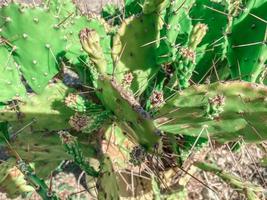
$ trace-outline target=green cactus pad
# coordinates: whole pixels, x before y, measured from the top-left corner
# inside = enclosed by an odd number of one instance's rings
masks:
[[[54,17],[58,19],[59,22],[61,22],[65,20],[76,11],[76,9],[75,4],[71,1],[73,0],[44,0],[44,2],[45,8],[46,8],[52,13]]]
[[[106,109],[111,111],[115,114],[119,121],[129,123],[133,133],[132,137],[136,138],[142,145],[146,145],[149,149],[155,144],[158,139],[157,130],[152,122],[149,118],[149,114],[142,108],[140,104],[135,98],[131,90],[126,88],[113,77],[107,76],[105,72],[107,64],[104,55],[103,49],[101,48],[100,37],[98,33],[95,30],[85,29],[81,31],[80,36],[83,47],[88,53],[91,59],[95,63],[95,68],[98,73],[95,78],[96,95],[102,103]]]
[[[33,163],[36,173],[39,177],[44,178],[48,178],[53,170],[55,170],[63,160],[71,160],[74,158],[66,152],[64,147],[57,133],[52,133],[36,132],[32,133],[26,132],[20,132],[14,140],[10,142],[14,151],[17,152],[20,157],[27,162]],[[88,137],[78,137],[80,144],[80,150],[84,152],[84,157],[89,158],[95,157],[95,151],[92,145],[88,144]],[[13,154],[13,151],[9,153]]]
[[[209,71],[216,62],[216,64],[214,67],[218,68],[219,64],[223,57],[223,52],[224,48],[226,41],[225,43],[224,35],[226,31],[228,19],[226,15],[224,15],[225,11],[225,7],[223,5],[214,2],[210,0],[205,0],[201,1],[197,1],[191,9],[190,12],[190,16],[194,25],[198,23],[203,23],[208,26],[208,30],[206,35],[203,39],[196,51],[197,56],[196,59],[196,72],[193,77],[194,80],[197,81],[203,80],[203,76],[207,76],[208,69]]]
[[[88,18],[85,16],[81,16],[78,11],[77,11],[74,3],[70,0],[46,0],[45,2],[45,6],[49,11],[57,20],[57,22],[64,35],[64,37],[66,41],[66,45],[64,49],[67,53],[63,56],[69,60],[67,61],[73,65],[79,65],[80,63],[83,65],[88,62],[86,58],[85,60],[86,55],[82,48],[81,44],[80,44],[78,35],[80,30],[90,24]]]
[[[158,11],[164,2],[167,2],[164,0],[144,0],[144,2],[142,6],[143,8],[143,13],[146,14],[150,14],[150,13]]]
[[[76,16],[72,17],[63,24],[63,26],[66,26],[65,30],[64,28],[65,36],[67,39],[67,44],[65,50],[66,50],[66,54],[65,56],[71,64],[76,64],[81,62],[87,62],[82,60],[81,60],[86,53],[83,50],[81,44],[80,44],[78,35],[80,30],[88,25],[89,22],[87,18],[83,16]]]
[[[64,147],[57,133],[52,133],[36,132],[32,133],[26,132],[22,132],[17,135],[14,141],[10,142],[14,151],[18,153],[18,154],[24,161],[33,163],[36,173],[39,177],[44,178],[48,178],[53,170],[55,170],[58,165],[64,160],[70,160],[74,158],[66,152]],[[80,144],[81,149],[83,152],[85,157],[91,158],[95,156],[95,151],[93,147],[88,143],[88,138],[84,137],[78,137]]]
[[[177,0],[179,1],[174,1],[170,4],[166,10],[166,12],[164,18],[164,24],[161,30],[160,31],[160,42],[156,52],[157,56],[157,64],[166,64],[170,63],[174,61],[177,53],[178,48],[176,46],[177,43],[181,43],[184,42],[182,38],[186,38],[184,36],[190,35],[189,34],[191,30],[191,20],[189,16],[189,10],[192,5],[193,1],[192,0],[184,2],[183,0]]]
[[[158,119],[159,127],[161,130],[175,134],[182,134],[194,136],[201,134],[201,137],[207,137],[209,136],[220,142],[225,142],[237,140],[241,138],[248,142],[256,142],[266,140],[267,136],[266,132],[267,128],[266,124],[267,114],[267,102],[266,100],[267,90],[266,86],[249,83],[236,81],[237,82],[216,83],[209,85],[203,85],[193,86],[179,93],[170,99],[162,109],[158,115],[159,116],[163,115],[160,123],[160,119]],[[209,111],[209,106],[212,106],[216,111],[212,113],[218,116],[212,119],[207,115],[207,111]],[[224,99],[218,98],[218,95],[222,95]],[[210,105],[211,99],[213,103]]]
[[[23,132],[19,134],[11,144],[14,150],[19,154],[21,158],[27,162],[33,162],[35,170],[37,175],[43,178],[48,178],[53,170],[55,170],[58,165],[65,159],[70,161],[71,157],[65,151],[63,146],[57,134],[55,133],[44,133],[40,132],[30,133]]]
[[[130,16],[141,13],[142,11],[142,4],[143,0],[124,0],[125,4],[124,8],[125,10],[125,17],[128,18]]]
[[[267,2],[262,1],[258,0],[253,7],[249,9],[249,13],[245,12],[246,15],[241,17],[234,20],[231,34],[228,37],[229,46],[227,54],[232,76],[232,78],[236,79],[240,79],[248,81],[255,82],[260,74],[264,70],[267,57],[266,34],[266,23],[267,17],[266,13],[267,7]]]
[[[222,4],[213,2],[212,0],[203,0],[199,1],[197,0],[193,6],[190,11],[190,16],[192,19],[193,24],[195,25],[198,23],[204,23],[208,26],[209,30],[203,39],[200,45],[204,45],[205,44],[214,42],[221,37],[222,37],[225,31],[225,28],[227,24],[227,18],[228,17],[223,14],[225,8]]]
[[[101,77],[98,81],[98,90],[101,91],[97,93],[101,101],[106,108],[111,110],[117,117],[119,122],[126,123],[123,129],[127,127],[131,129],[130,133],[132,137],[140,142],[140,144],[144,145],[148,148],[152,148],[157,142],[159,138],[158,131],[150,118],[150,115],[143,109],[139,103],[134,97],[132,93],[124,88],[117,82],[113,79],[106,77]]]
[[[16,166],[16,162],[15,159],[11,158],[7,160],[0,164],[0,191],[3,192],[7,193],[8,197],[10,198],[14,198],[18,197],[21,193],[25,193],[34,191],[34,188],[27,184],[28,183],[24,180],[24,176],[19,170]]]
[[[104,20],[95,16],[91,16],[89,20],[87,16],[82,15],[76,10],[75,6],[71,0],[64,1],[60,0],[51,0],[53,1],[46,0],[46,5],[49,9],[49,12],[53,14],[58,20],[58,23],[60,28],[64,34],[64,37],[67,43],[65,49],[66,53],[64,57],[67,58],[70,63],[76,67],[81,64],[84,65],[88,64],[87,56],[82,47],[79,41],[79,31],[87,27],[88,28],[96,30],[101,37],[101,41],[102,47],[105,53],[106,58],[108,61],[108,63],[112,63],[110,43],[111,43],[109,35],[108,37],[105,29],[107,25]],[[109,73],[113,72],[112,71],[112,66],[110,66]]]
[[[120,199],[119,194],[119,189],[118,184],[116,179],[116,175],[114,172],[111,160],[112,159],[103,155],[102,161],[100,164],[100,174],[96,184],[97,184],[98,194],[98,199],[101,200],[110,199],[114,200],[118,200]]]
[[[18,5],[13,3],[0,9],[0,13],[1,17],[0,22],[1,26],[1,36],[5,38],[12,46],[16,50],[13,52],[14,58],[21,67],[21,71],[27,82],[35,92],[39,93],[43,91],[48,82],[59,72],[59,66],[58,59],[63,51],[62,47],[64,47],[66,42],[60,29],[56,27],[58,21],[41,7],[31,8],[22,8]]]
[[[12,55],[11,54],[4,46],[0,46],[0,92],[1,90],[0,98],[0,102],[5,102],[14,99],[22,99],[24,98],[26,94],[26,90],[24,86],[21,81],[20,73],[19,68],[13,59]]]
[[[143,15],[136,17],[132,17],[124,21],[118,31],[118,34],[114,37],[113,48],[113,59],[115,63],[115,70],[114,75],[121,83],[123,79],[123,75],[130,71],[134,77],[131,88],[135,94],[136,91],[139,95],[146,89],[149,79],[159,70],[159,66],[157,66],[156,61],[155,50],[157,42],[158,33],[158,18],[157,14],[152,14],[148,15]]]
[[[104,53],[105,51],[105,57],[107,61],[109,64],[109,66],[107,66],[107,73],[112,73],[112,66],[111,49],[110,45],[111,41],[110,37],[106,35],[105,25],[103,24],[104,22],[99,19],[95,18],[87,19],[87,17],[83,16],[75,16],[68,21],[66,22],[65,35],[68,41],[67,43],[66,50],[66,57],[71,63],[76,64],[81,61],[85,66],[86,62],[82,62],[81,59],[81,58],[87,55],[84,51],[80,43],[78,35],[79,35],[79,31],[85,28],[87,28],[95,30],[100,35],[101,39],[101,48],[102,46]]]
[[[23,102],[17,104],[17,109],[19,109],[19,115],[18,110],[14,109],[14,105],[9,105],[5,107],[5,109],[0,110],[1,115],[0,117],[0,121],[8,121],[12,127],[14,132],[15,132],[23,128],[23,131],[29,131],[31,132],[36,131],[40,131],[49,130],[47,131],[59,130],[69,128],[68,121],[70,117],[74,112],[70,109],[64,104],[64,99],[67,92],[67,88],[61,83],[48,85],[42,94],[37,95],[33,94],[29,95],[27,99]]]
[[[101,147],[103,152],[112,159],[112,164],[115,171],[118,171],[122,169],[127,169],[129,166],[128,162],[130,158],[129,154],[131,149],[134,147],[134,143],[128,139],[126,135],[124,135],[122,129],[117,125],[113,124],[112,126],[108,127],[108,128],[105,133],[105,140],[102,141]]]

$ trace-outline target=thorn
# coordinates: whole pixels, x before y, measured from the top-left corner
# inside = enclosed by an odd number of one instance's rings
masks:
[[[24,39],[27,39],[28,37],[28,35],[24,33],[23,36]]]
[[[38,121],[35,119],[33,119],[33,120],[21,128],[13,134],[12,134],[10,138],[13,139],[15,139],[16,136],[28,127],[32,125],[34,123]]]
[[[264,45],[264,41],[260,41],[262,42],[257,42],[245,44],[239,45],[233,45],[232,48],[237,48],[250,46],[259,45]]]
[[[206,5],[204,5],[204,7],[219,13],[224,15],[228,17],[228,14],[219,10],[216,9],[208,6]]]
[[[147,43],[139,47],[145,47],[154,43],[161,41],[163,39],[168,39],[165,37],[165,36],[158,39]]]
[[[58,27],[59,27],[69,19],[74,13],[73,11],[72,13],[71,13],[64,19],[55,26]]]
[[[9,17],[6,17],[5,22],[11,22],[13,20]]]
[[[33,18],[33,21],[36,23],[40,22],[39,21],[39,19],[37,18]]]
[[[112,78],[114,78],[115,71],[116,67],[124,52],[127,44],[127,42],[126,42],[123,47],[121,52],[120,52],[119,56],[117,56],[115,61],[113,65],[114,67],[113,66]]]

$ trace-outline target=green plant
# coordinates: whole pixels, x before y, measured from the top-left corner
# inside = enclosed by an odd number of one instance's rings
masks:
[[[247,142],[260,142],[267,139],[267,115],[266,64],[267,54],[265,32],[267,3],[259,0],[236,1],[226,0],[219,1],[203,0],[141,0],[137,1],[126,0],[124,8],[106,7],[102,14],[103,18],[96,16],[81,16],[70,1],[51,0],[38,7],[27,7],[14,3],[0,8],[0,43],[0,88],[2,92],[0,96],[0,121],[8,125],[0,128],[4,135],[3,143],[8,141],[21,158],[19,168],[25,174],[25,169],[31,169],[24,163],[31,162],[35,164],[36,177],[47,178],[52,170],[64,159],[73,159],[88,176],[96,177],[97,181],[88,181],[89,185],[95,182],[99,199],[115,199],[141,196],[145,191],[149,197],[162,195],[168,199],[186,195],[183,186],[172,182],[171,177],[166,180],[168,187],[161,183],[161,176],[166,176],[170,173],[177,173],[177,168],[183,166],[193,147],[203,148],[209,139],[222,143],[234,142],[241,138]],[[141,173],[145,173],[148,163],[151,167],[148,177],[140,178],[136,172],[133,178],[138,183],[145,185],[143,189],[137,186],[126,192],[124,180],[130,180],[129,171],[140,166]],[[79,83],[72,85],[64,84],[64,70],[66,66],[80,77]],[[169,152],[177,154],[179,158],[168,157]],[[19,192],[29,192],[23,188],[18,188]],[[159,167],[158,162],[163,162],[163,167]],[[4,187],[6,192],[10,192],[10,188]],[[40,166],[45,169],[39,171]],[[240,37],[241,31],[244,36]]]

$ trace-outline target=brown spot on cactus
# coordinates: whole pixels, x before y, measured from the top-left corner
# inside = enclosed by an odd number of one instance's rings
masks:
[[[187,59],[192,61],[193,63],[195,62],[196,54],[194,50],[187,47],[184,47],[180,49],[180,52],[182,56],[183,57]]]
[[[222,95],[217,95],[214,97],[209,99],[209,103],[214,104],[212,105],[223,106],[225,102],[225,97]]]
[[[68,132],[63,131],[59,131],[58,133],[62,141],[62,143],[67,144],[73,143],[75,139],[75,137],[70,134],[66,133]]]
[[[161,91],[155,91],[157,90],[153,91],[153,92],[150,98],[151,103],[153,107],[158,107],[162,105],[163,105],[164,101],[164,99],[163,92]]]
[[[174,70],[171,64],[164,64],[163,67],[162,67],[165,73],[170,76],[173,74]]]
[[[131,85],[132,82],[134,77],[133,78],[133,74],[130,72],[126,72],[128,73],[125,73],[123,80],[123,84],[128,86]]]
[[[223,108],[225,103],[225,97],[222,95],[216,95],[215,97],[211,98],[209,98],[209,102],[207,107],[206,114],[209,117],[207,118],[213,119],[217,119],[217,120],[219,119],[219,115],[223,112]]]
[[[65,104],[69,107],[71,107],[77,103],[77,95],[72,93],[68,95],[65,99]]]
[[[130,160],[129,160],[134,166],[139,165],[140,165],[145,161],[147,154],[144,148],[140,146],[135,146],[130,153]]]
[[[70,118],[69,122],[70,126],[76,130],[76,131],[80,131],[88,125],[90,121],[88,116],[83,114],[76,113]]]

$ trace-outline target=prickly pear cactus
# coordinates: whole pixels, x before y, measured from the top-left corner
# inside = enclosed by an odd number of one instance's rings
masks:
[[[26,95],[26,90],[24,86],[21,81],[20,75],[19,66],[15,63],[11,53],[5,48],[1,46],[0,47],[0,68],[1,72],[0,83],[0,89],[2,92],[0,99],[1,102],[5,102],[11,99],[24,98]]]
[[[22,128],[24,132],[29,131],[40,131],[47,130],[51,131],[56,130],[60,130],[69,127],[68,122],[69,118],[74,112],[70,109],[64,104],[64,99],[68,92],[68,88],[61,83],[53,84],[46,87],[43,92],[39,95],[34,94],[30,94],[25,98],[24,102],[16,102],[13,104],[8,104],[1,110],[1,114],[0,121],[8,121],[12,127],[15,132]],[[51,123],[51,119],[53,119],[55,123]],[[23,126],[28,125],[25,127]]]
[[[41,178],[47,178],[62,160],[73,160],[80,168],[86,172],[88,189],[95,199],[187,199],[186,184],[196,171],[194,154],[204,158],[207,152],[206,147],[209,140],[225,143],[241,140],[250,143],[266,140],[267,121],[266,54],[266,2],[258,0],[239,1],[191,0],[125,0],[124,7],[107,6],[99,16],[92,14],[86,16],[81,14],[70,0],[45,0],[42,5],[35,7],[12,3],[0,8],[0,124],[1,143],[5,143],[11,155],[19,159],[18,168],[31,184],[40,188],[39,193],[43,199],[58,199],[57,195],[50,191]],[[0,172],[0,187],[11,196],[30,190],[21,176],[12,176],[5,166],[16,165],[13,161],[8,161]],[[70,84],[66,77],[71,77],[70,72],[80,78],[75,84]],[[202,165],[202,169],[210,171],[214,169]],[[33,163],[34,170],[26,163]],[[256,198],[255,193],[249,193]]]
[[[266,25],[267,15],[266,17],[267,2],[257,0],[253,5],[249,5],[246,11],[241,12],[245,12],[233,21],[231,33],[227,37],[229,42],[228,51],[228,58],[230,66],[232,77],[235,78],[255,82],[258,80],[260,74],[264,72],[267,58],[266,35]]]
[[[66,150],[69,155],[73,156],[74,160],[74,162],[78,164],[81,168],[83,170],[89,175],[95,177],[97,177],[99,174],[94,168],[89,165],[89,162],[86,161],[85,156],[84,156],[79,143],[77,142],[77,138],[76,138],[67,132],[61,131],[60,130],[59,134],[63,144],[64,144]]]
[[[101,162],[100,165],[100,173],[99,175],[100,177],[97,182],[98,195],[98,199],[113,199],[115,200],[119,199],[119,187],[118,187],[115,173],[114,173],[110,158],[108,157],[103,157]]]
[[[59,62],[58,58],[64,50],[65,42],[63,35],[58,27],[57,20],[41,7],[31,8],[24,8],[16,4],[11,4],[0,9],[1,18],[0,23],[4,25],[1,29],[1,39],[2,37],[8,42],[4,45],[10,46],[11,52],[14,56],[14,58],[21,68],[20,69],[27,82],[34,91],[39,93],[43,91],[49,80],[59,72]]]
[[[175,61],[177,54],[178,49],[176,45],[176,41],[179,35],[179,40],[182,41],[181,37],[182,38],[186,37],[182,35],[189,35],[189,34],[191,30],[191,21],[189,15],[189,10],[190,6],[192,6],[193,1],[185,1],[187,2],[179,1],[171,1],[166,10],[166,13],[164,13],[164,23],[160,31],[160,41],[156,51],[157,57],[157,64],[167,64]]]
[[[158,116],[164,116],[157,119],[161,130],[177,134],[187,134],[193,136],[197,136],[201,133],[201,137],[211,137],[218,141],[225,142],[239,139],[240,137],[249,142],[255,142],[265,140],[267,136],[264,131],[267,127],[260,122],[265,121],[267,117],[266,108],[267,108],[266,101],[267,90],[266,86],[238,81],[233,81],[231,82],[219,83],[214,83],[210,85],[197,85],[182,91],[168,101],[158,114]],[[168,123],[171,118],[172,120]]]
[[[160,17],[158,13],[153,12],[149,14],[142,14],[139,16],[134,17],[130,17],[123,22],[119,28],[117,34],[114,38],[113,45],[113,54],[112,54],[115,66],[114,67],[114,76],[122,83],[125,75],[129,72],[133,73],[134,78],[130,86],[134,93],[141,94],[145,90],[148,83],[147,79],[151,79],[153,74],[154,74],[160,69],[156,62],[155,51],[158,38],[158,33],[160,24]]]
[[[215,70],[219,70],[223,67],[221,63],[225,56],[224,50],[226,47],[225,36],[224,36],[227,32],[227,24],[228,20],[226,15],[222,14],[226,11],[226,6],[221,3],[216,3],[215,1],[207,0],[201,1],[196,1],[192,7],[190,11],[190,16],[192,20],[193,25],[196,25],[198,23],[204,23],[208,29],[206,34],[196,50],[196,73],[193,74],[194,81],[200,82],[204,80]]]
[[[150,118],[150,114],[144,110],[140,104],[135,98],[133,92],[127,88],[123,87],[118,81],[107,73],[109,65],[106,59],[105,51],[103,51],[103,45],[100,41],[100,36],[95,30],[85,29],[81,31],[80,36],[83,47],[88,53],[95,65],[96,76],[94,81],[97,90],[96,94],[105,107],[113,112],[119,120],[130,122],[127,127],[132,130],[133,135],[132,136],[149,149],[157,142],[158,136],[158,131]]]
[[[24,161],[34,163],[35,173],[40,177],[44,178],[48,178],[53,170],[55,170],[58,165],[64,160],[70,160],[73,158],[67,154],[64,149],[59,138],[55,133],[51,134],[47,134],[35,132],[33,133],[20,133],[17,137],[11,144],[15,152],[17,152]],[[10,154],[14,156],[14,152],[10,150]]]
[[[181,48],[179,52],[180,56],[177,57],[177,67],[176,71],[178,82],[179,87],[182,89],[187,88],[190,84],[190,82],[189,82],[195,68],[196,58],[196,49],[199,44],[202,40],[206,34],[208,27],[204,24],[198,23],[200,24],[195,25],[191,32],[187,43],[186,46],[182,47]]]

